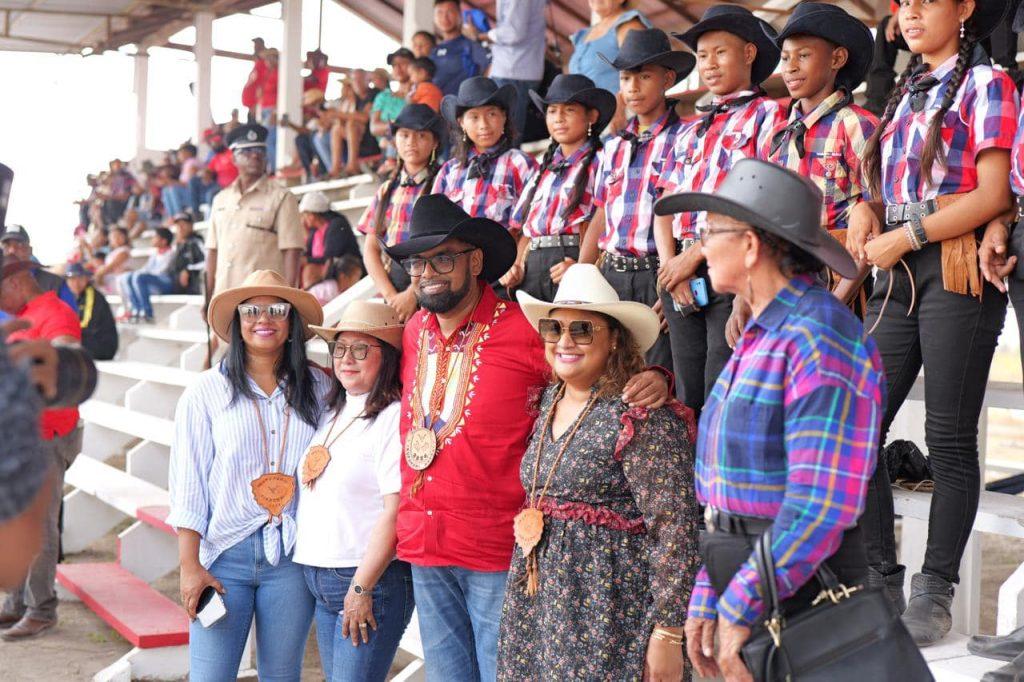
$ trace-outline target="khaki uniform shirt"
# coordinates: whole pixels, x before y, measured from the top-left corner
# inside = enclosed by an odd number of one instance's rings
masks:
[[[284,251],[290,249],[302,250],[305,246],[306,235],[300,220],[297,201],[291,193],[276,182],[265,176],[242,193],[238,178],[215,196],[212,205],[210,224],[206,241],[208,248],[217,250],[216,275],[213,294],[239,286],[247,275],[257,270],[270,269],[284,275]]]

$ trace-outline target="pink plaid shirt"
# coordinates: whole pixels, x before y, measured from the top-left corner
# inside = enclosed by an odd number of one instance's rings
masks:
[[[529,176],[537,169],[537,163],[532,157],[517,149],[509,149],[492,161],[489,173],[484,177],[468,178],[468,169],[453,157],[443,165],[435,179],[432,193],[442,193],[474,217],[487,217],[509,228],[513,211]],[[471,161],[478,154],[473,149],[468,156]]]

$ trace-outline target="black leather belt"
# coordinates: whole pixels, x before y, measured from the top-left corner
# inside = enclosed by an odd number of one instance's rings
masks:
[[[603,262],[604,266],[618,272],[631,272],[655,270],[659,268],[659,260],[657,255],[649,255],[641,257],[631,256],[620,256],[609,252],[605,252]]]
[[[914,218],[922,219],[938,210],[937,200],[931,199],[926,201],[900,204],[889,204],[885,206],[885,220],[886,226],[893,227],[907,222]]]
[[[767,529],[772,526],[774,520],[770,519],[732,514],[707,505],[704,512],[705,524],[708,531],[753,536],[761,535]]]
[[[578,235],[546,235],[548,236],[535,237],[530,239],[530,250],[536,250],[543,248],[570,247],[579,246],[580,240]]]

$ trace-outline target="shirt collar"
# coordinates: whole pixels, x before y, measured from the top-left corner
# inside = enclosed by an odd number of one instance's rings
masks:
[[[267,175],[265,174],[247,189],[244,192],[241,187],[241,178],[240,176],[235,179],[230,186],[233,190],[236,193],[240,196],[250,193],[261,191],[263,186],[267,180]]]
[[[724,104],[736,99],[757,94],[755,90],[751,89],[747,89],[721,96],[714,96],[711,103],[714,105]]]
[[[645,132],[652,139],[660,134],[667,125],[670,116],[672,112],[672,108],[668,107],[664,113],[649,126]],[[634,115],[628,122],[626,128],[630,133],[637,134],[640,126],[638,118]]]
[[[575,151],[566,159],[560,146],[556,150],[552,158],[552,163],[558,163],[565,161],[570,166],[576,165],[589,151],[592,145],[592,141],[588,140],[579,148]]]
[[[491,321],[498,299],[492,288],[482,280],[478,280],[477,284],[481,289],[481,297],[472,313],[464,319],[448,338],[453,338],[455,334],[471,322],[484,324]],[[428,313],[427,325],[430,332],[443,337],[436,313]]]
[[[502,146],[502,142],[499,141],[498,143],[487,148],[482,152],[478,152],[475,146],[471,147],[467,156],[471,159],[481,154],[490,154],[497,150]]]
[[[405,182],[410,180],[417,185],[423,184],[429,175],[429,167],[424,167],[414,175],[409,175],[403,168],[400,178],[400,182]]]
[[[931,71],[929,74],[941,82],[947,75],[951,73],[958,59],[958,54],[955,54],[948,58]]]
[[[21,310],[16,313],[14,317],[21,317],[28,311],[40,307],[46,307],[51,299],[57,300],[57,294],[51,291],[47,291],[37,296],[26,303]]]
[[[836,90],[833,94],[827,97],[821,102],[809,113],[803,114],[799,106],[799,100],[794,100],[790,108],[789,117],[789,122],[793,122],[799,119],[804,123],[805,128],[809,130],[812,126],[833,109],[838,103],[844,99],[846,95],[843,90]]]
[[[809,275],[798,275],[789,280],[757,318],[751,321],[751,325],[756,325],[769,332],[777,331],[813,283],[813,277]]]

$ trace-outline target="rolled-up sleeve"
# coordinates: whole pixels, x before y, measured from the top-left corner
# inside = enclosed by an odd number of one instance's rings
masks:
[[[209,519],[209,496],[208,481],[215,453],[209,412],[196,385],[185,391],[177,406],[175,413],[175,431],[170,456],[169,479],[170,510],[167,523],[176,528],[184,528],[196,531],[201,536],[205,536]]]

